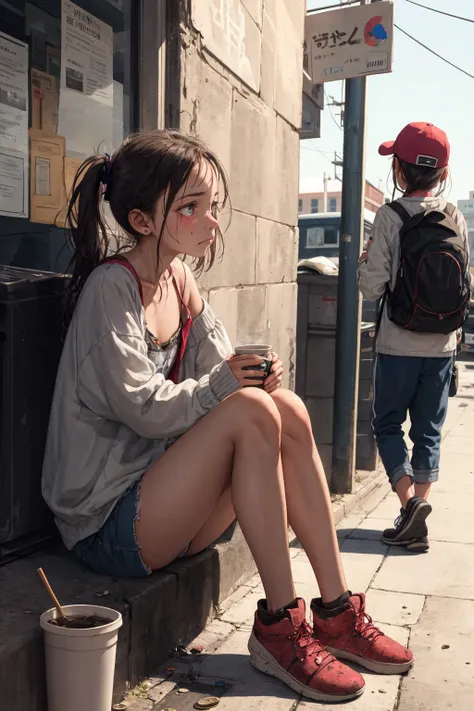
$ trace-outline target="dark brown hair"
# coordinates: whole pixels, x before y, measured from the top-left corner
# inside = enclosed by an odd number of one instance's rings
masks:
[[[94,155],[83,162],[75,178],[66,219],[73,255],[70,267],[72,277],[68,291],[67,319],[71,316],[80,293],[89,275],[107,256],[122,251],[124,239],[130,246],[139,241],[142,235],[134,230],[129,221],[129,215],[132,210],[137,209],[152,216],[158,200],[162,195],[166,195],[162,229],[158,239],[157,260],[159,265],[159,248],[167,217],[178,192],[187,182],[194,167],[207,163],[215,172],[224,191],[219,206],[224,207],[229,199],[228,181],[224,167],[207,145],[197,138],[177,131],[163,130],[154,132],[136,134],[127,139],[111,158],[105,155]],[[104,192],[113,216],[123,232],[121,240],[112,248],[102,207]],[[223,248],[222,232],[217,228],[217,240],[211,245],[206,256],[195,260],[194,267],[198,273],[210,268],[215,261],[218,243]]]
[[[394,187],[393,198],[394,200],[397,191],[402,192],[405,197],[417,191],[428,191],[433,189],[439,185],[438,195],[441,195],[444,190],[446,185],[446,181],[442,180],[443,174],[447,168],[434,168],[423,166],[414,165],[406,162],[394,155],[392,163],[392,174]],[[405,190],[399,187],[397,180],[396,169],[396,161],[398,161],[402,175],[407,185]]]

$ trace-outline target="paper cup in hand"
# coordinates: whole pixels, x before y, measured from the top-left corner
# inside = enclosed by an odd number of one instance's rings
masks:
[[[264,362],[260,365],[244,367],[243,370],[258,370],[262,371],[262,375],[259,377],[252,377],[248,380],[255,380],[255,387],[263,388],[263,381],[270,375],[272,364],[272,349],[271,345],[265,344],[247,344],[240,346],[235,346],[234,351],[236,356],[252,355],[256,355],[264,358]]]

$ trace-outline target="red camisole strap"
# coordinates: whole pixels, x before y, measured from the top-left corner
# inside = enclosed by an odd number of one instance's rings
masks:
[[[179,351],[169,376],[169,380],[175,383],[178,382],[180,366],[183,360],[192,324],[192,316],[183,298],[184,294],[180,288],[176,277],[174,268],[172,266],[172,276],[174,280],[177,292],[183,306],[187,313],[187,319],[185,324],[183,325],[181,333],[181,339]]]
[[[176,286],[176,290],[181,302],[187,313],[187,319],[181,330],[181,337],[179,350],[168,379],[176,384],[178,382],[180,366],[184,356],[192,323],[192,316],[185,302],[175,274],[174,268],[172,268],[172,277]],[[119,255],[105,259],[103,263],[112,263],[119,264],[128,270],[136,280],[142,305],[144,306],[143,293],[141,282],[139,277],[135,269],[125,256]]]

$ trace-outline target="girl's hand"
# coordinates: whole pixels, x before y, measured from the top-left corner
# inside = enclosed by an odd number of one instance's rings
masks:
[[[365,262],[367,261],[368,256],[368,252],[372,241],[370,237],[369,239],[366,248],[361,254],[359,258],[359,266]]]
[[[284,370],[283,365],[277,354],[273,353],[272,356],[272,361],[271,374],[265,379],[264,384],[264,388],[267,393],[270,394],[276,390],[281,386],[282,377]]]
[[[234,376],[238,381],[241,387],[254,386],[261,384],[263,380],[261,370],[243,370],[243,368],[259,367],[265,361],[262,357],[255,355],[243,355],[239,356],[233,355],[227,359],[228,364],[231,369]],[[259,378],[260,382],[257,380],[248,379],[251,378]]]

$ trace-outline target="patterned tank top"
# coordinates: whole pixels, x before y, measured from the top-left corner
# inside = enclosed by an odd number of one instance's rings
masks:
[[[168,380],[178,356],[181,342],[182,332],[182,326],[180,325],[177,331],[167,343],[160,344],[147,327],[145,335],[148,351],[148,357],[154,364],[157,372],[162,374]]]

